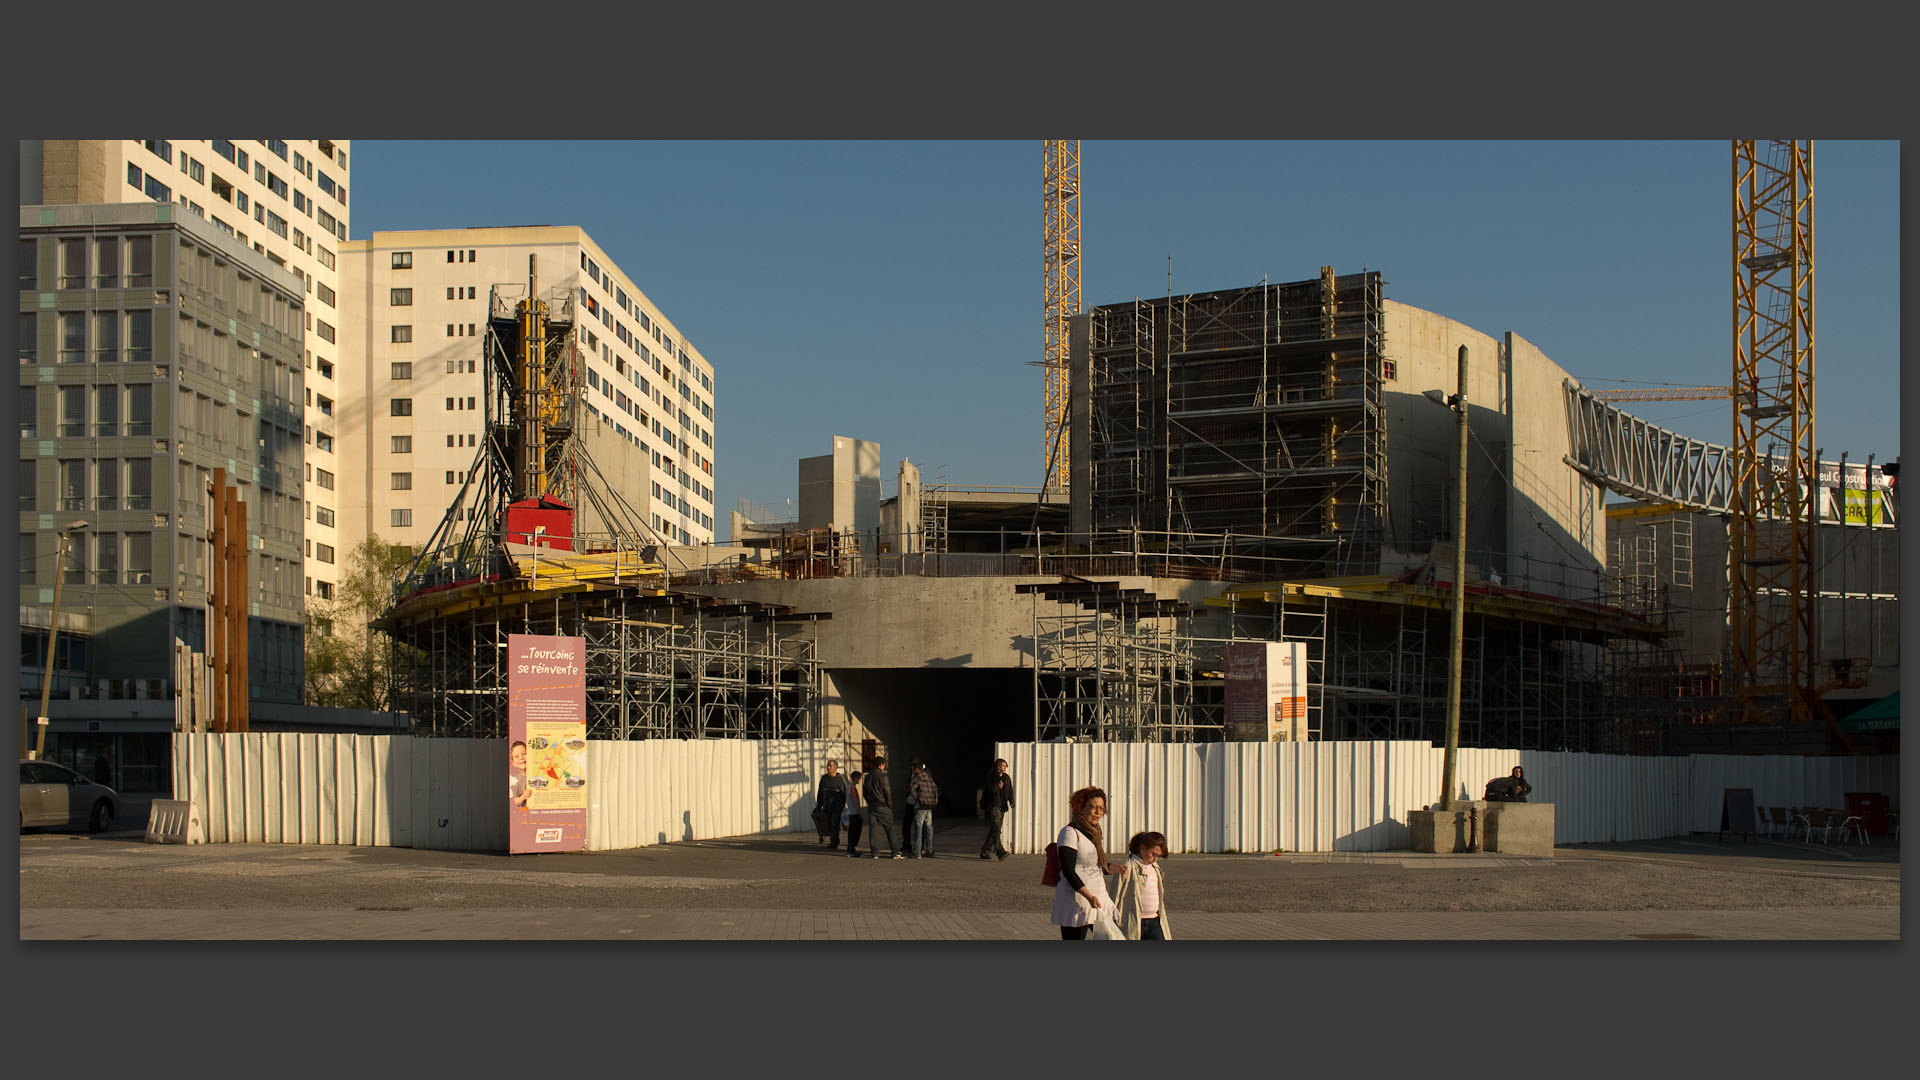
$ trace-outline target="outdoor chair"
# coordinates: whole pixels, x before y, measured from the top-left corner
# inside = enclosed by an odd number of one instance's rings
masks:
[[[1805,839],[1810,841],[1812,829],[1811,810],[1804,807],[1796,807],[1791,812],[1790,823],[1787,838],[1792,839],[1796,831]]]
[[[1845,815],[1844,819],[1839,826],[1840,837],[1842,842],[1847,842],[1851,836],[1857,835],[1862,844],[1871,844],[1865,829],[1863,818],[1857,815]]]
[[[1772,833],[1778,837],[1785,838],[1789,835],[1792,825],[1790,814],[1787,808],[1775,806],[1767,809],[1771,819]]]

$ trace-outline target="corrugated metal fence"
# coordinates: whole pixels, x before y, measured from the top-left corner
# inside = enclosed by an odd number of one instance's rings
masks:
[[[1152,744],[997,744],[1017,787],[1005,841],[1017,852],[1041,851],[1064,821],[1068,793],[1091,782],[1106,789],[1113,812],[1106,827],[1116,849],[1137,830],[1161,830],[1173,851],[1390,851],[1408,847],[1407,814],[1437,800],[1445,752],[1424,742]],[[491,851],[506,850],[506,741],[320,733],[175,734],[174,793],[201,808],[207,842],[330,844]],[[1898,758],[1749,756],[1647,757],[1462,748],[1458,757],[1459,797],[1477,797],[1487,781],[1523,764],[1537,801],[1555,804],[1556,843],[1627,841],[1718,830],[1724,789],[1751,787],[1757,805],[1842,807],[1846,791],[1881,791],[1898,806]],[[666,842],[809,829],[814,790],[827,758],[843,751],[840,743],[805,740],[589,741],[588,850],[617,850]]]
[[[330,844],[502,852],[507,848],[506,741],[318,733],[174,734],[174,795],[201,807],[207,842]],[[593,781],[587,840],[588,850],[612,850],[675,841],[809,828],[816,780],[841,744],[800,740],[633,741],[589,741],[587,766]]]
[[[1006,841],[1014,852],[1042,851],[1065,821],[1068,794],[1090,783],[1106,790],[1111,811],[1105,829],[1112,849],[1123,849],[1126,836],[1150,829],[1165,833],[1171,852],[1306,852],[1403,850],[1409,845],[1407,814],[1438,801],[1445,751],[1422,741],[1375,742],[1156,744],[997,744],[1016,785],[1016,807],[1008,822]],[[1534,789],[1531,801],[1555,804],[1555,843],[1613,842],[1717,831],[1725,788],[1752,788],[1756,805],[1843,807],[1846,791],[1884,792],[1898,806],[1897,757],[1690,756],[1647,757],[1462,748],[1458,753],[1456,797],[1478,798],[1486,782],[1522,764]]]

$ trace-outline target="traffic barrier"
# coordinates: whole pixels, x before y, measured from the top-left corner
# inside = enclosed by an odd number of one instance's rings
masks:
[[[199,815],[191,802],[184,800],[154,800],[151,805],[145,841],[151,843],[200,844],[205,842]]]

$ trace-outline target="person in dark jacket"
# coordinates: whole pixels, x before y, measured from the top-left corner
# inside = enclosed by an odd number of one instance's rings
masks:
[[[900,859],[905,857],[896,847],[893,828],[894,819],[890,781],[885,769],[886,758],[876,758],[873,769],[863,778],[862,800],[866,810],[870,853],[874,859],[890,858]],[[880,845],[884,834],[884,854]]]
[[[822,815],[820,844],[838,849],[840,832],[841,814],[847,803],[847,779],[839,775],[836,760],[830,759],[825,764],[825,772],[820,781],[816,797],[816,806]]]
[[[980,859],[998,858],[1003,861],[1009,853],[1002,840],[1002,832],[1005,815],[1014,805],[1014,786],[1007,772],[1008,764],[1004,759],[996,759],[993,771],[988,778],[982,794],[982,806],[987,824],[987,833],[980,852]]]
[[[1492,802],[1526,802],[1526,795],[1532,791],[1532,785],[1525,780],[1523,768],[1516,765],[1509,777],[1497,778],[1488,783],[1485,795],[1486,800]]]

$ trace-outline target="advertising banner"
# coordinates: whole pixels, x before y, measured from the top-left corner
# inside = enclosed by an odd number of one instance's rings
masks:
[[[1224,646],[1226,722],[1245,731],[1248,725],[1263,731],[1265,741],[1298,741],[1307,739],[1305,644],[1298,642],[1235,642]]]
[[[508,635],[509,847],[510,854],[584,850],[587,802],[584,639],[579,637]]]

